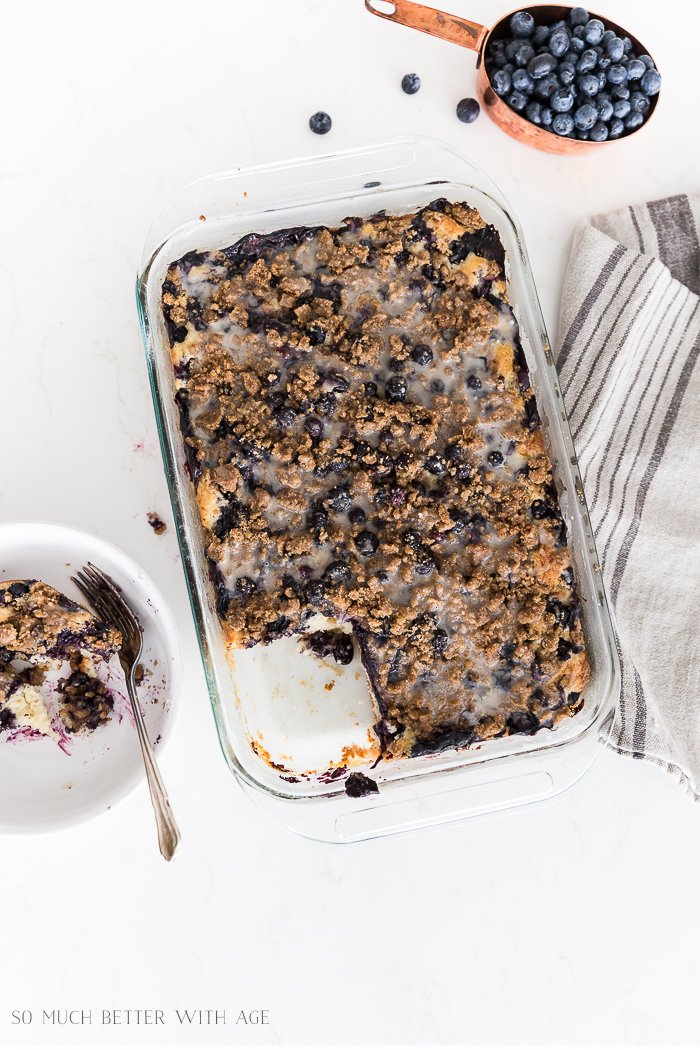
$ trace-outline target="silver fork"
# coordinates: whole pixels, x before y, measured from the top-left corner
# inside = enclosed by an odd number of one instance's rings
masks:
[[[101,620],[121,633],[122,643],[118,655],[123,670],[143,756],[150,794],[156,817],[160,850],[166,861],[172,860],[180,846],[180,833],[173,816],[166,792],[148,736],[136,694],[134,674],[142,649],[142,634],[137,618],[111,580],[90,562],[72,580],[91,603]]]

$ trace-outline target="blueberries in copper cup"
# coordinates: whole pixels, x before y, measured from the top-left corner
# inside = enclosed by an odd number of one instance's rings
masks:
[[[651,101],[661,88],[661,78],[649,55],[635,55],[632,41],[626,36],[620,37],[581,7],[574,7],[567,18],[548,24],[537,24],[538,12],[519,11],[510,17],[509,27],[511,36],[491,41],[484,61],[492,89],[509,107],[532,123],[558,136],[600,142],[630,134],[643,124],[651,112]]]

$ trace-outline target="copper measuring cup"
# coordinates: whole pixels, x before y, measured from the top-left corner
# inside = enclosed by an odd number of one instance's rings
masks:
[[[510,108],[493,90],[483,63],[484,55],[489,42],[511,36],[509,22],[512,12],[497,22],[492,29],[408,0],[383,0],[395,8],[393,13],[385,13],[373,5],[373,0],[365,0],[365,6],[373,14],[473,50],[477,52],[477,96],[484,110],[499,127],[512,137],[539,150],[556,154],[582,154],[610,144],[618,140],[599,142],[566,138],[537,126]],[[555,5],[527,5],[515,10],[526,10],[533,15],[537,24],[549,24],[565,18],[570,14],[572,7]],[[621,37],[628,36],[632,42],[635,55],[649,54],[646,48],[633,36],[612,21],[592,12],[590,17],[600,19],[606,30],[611,30]],[[634,134],[646,126],[657,104],[658,94],[650,98],[650,108],[644,123],[628,134]]]

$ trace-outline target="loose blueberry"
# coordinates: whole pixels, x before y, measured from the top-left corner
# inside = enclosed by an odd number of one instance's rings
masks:
[[[650,55],[646,54],[639,55],[639,57],[647,69],[655,69],[653,60]]]
[[[613,101],[628,100],[630,95],[630,91],[625,82],[611,86],[610,94]]]
[[[615,63],[610,66],[606,72],[607,81],[611,84],[618,85],[625,83],[627,79],[627,71],[620,63]]]
[[[569,18],[570,24],[573,26],[582,26],[589,22],[589,14],[583,7],[574,7],[571,11]]]
[[[424,366],[430,363],[433,359],[433,351],[425,344],[417,344],[410,352],[410,356],[413,361],[420,366]]]
[[[541,115],[542,107],[540,102],[535,101],[527,104],[525,111],[525,115],[529,121],[537,125],[541,124]]]
[[[478,102],[472,98],[464,98],[457,104],[456,111],[459,120],[466,123],[470,123],[476,120],[480,112],[480,107]],[[526,63],[522,63],[524,66]]]
[[[551,126],[554,114],[550,107],[544,107],[541,111],[541,122],[543,127],[547,127]]]
[[[625,130],[623,120],[614,117],[610,122],[609,127],[609,139],[617,139],[622,135]]]
[[[549,101],[550,106],[552,110],[558,113],[565,113],[572,109],[575,99],[574,93],[570,87],[562,87],[553,92]]]
[[[588,49],[583,51],[575,66],[578,73],[583,74],[589,72],[596,66],[598,57],[596,53],[593,49]]]
[[[586,24],[584,32],[584,38],[589,45],[599,45],[602,41],[605,30],[604,24],[598,19],[593,18]]]
[[[304,427],[306,431],[312,439],[317,440],[322,436],[324,428],[323,423],[318,419],[314,417],[307,417],[304,423]]]
[[[578,58],[586,48],[586,42],[581,38],[572,37],[572,38],[569,42],[569,50]]]
[[[591,129],[589,134],[592,141],[598,142],[602,142],[607,140],[609,134],[609,130],[606,124],[599,121]]]
[[[605,124],[613,115],[613,104],[608,98],[596,98],[596,107],[598,111],[599,121]]]
[[[538,80],[546,76],[552,72],[557,64],[556,58],[547,51],[532,58],[528,64],[527,69],[528,74],[533,80]],[[515,73],[514,75],[513,82],[516,87],[518,86],[515,82]]]
[[[648,97],[641,91],[636,91],[631,93],[629,98],[631,110],[639,112],[643,115],[647,114],[650,108],[650,102]]]
[[[615,36],[607,41],[604,45],[606,51],[613,63],[618,63],[623,59],[624,53],[624,42]]]
[[[581,79],[579,85],[579,92],[587,97],[591,97],[599,93],[600,85],[598,78],[595,74],[586,74]]]
[[[642,113],[638,111],[631,111],[624,119],[624,123],[625,129],[629,131],[634,130],[644,122],[644,117]]]
[[[493,467],[498,467],[503,465],[504,458],[501,452],[497,450],[495,450],[488,454],[487,460],[489,464]]]
[[[646,71],[641,79],[641,90],[651,97],[659,92],[662,82],[660,74],[653,68]]]
[[[421,85],[421,81],[417,74],[413,73],[405,75],[402,79],[401,84],[402,90],[407,94],[415,94],[419,89]]]
[[[574,120],[570,113],[557,113],[552,120],[552,129],[556,134],[567,137],[574,128]]]
[[[570,37],[564,30],[556,30],[551,35],[549,41],[549,49],[552,55],[556,58],[562,57],[569,49]]]
[[[567,86],[572,83],[576,74],[575,65],[567,62],[561,62],[557,69],[557,75],[562,85]]]
[[[540,47],[546,43],[550,35],[551,31],[549,27],[542,25],[535,28],[532,38],[533,46]]]
[[[536,83],[534,94],[543,101],[548,101],[554,91],[558,89],[561,85],[556,75],[551,74]]]
[[[625,100],[620,100],[615,103],[613,110],[614,116],[623,120],[630,112],[631,108],[629,101]]]
[[[377,551],[379,544],[378,537],[372,532],[366,530],[358,534],[355,538],[355,543],[361,556],[366,557],[372,556]]]
[[[525,68],[531,60],[531,59],[535,57],[535,51],[529,42],[525,41],[519,43],[514,52],[513,61],[516,67]]]
[[[397,376],[393,376],[388,381],[385,388],[385,395],[387,400],[391,402],[399,402],[404,401],[407,391],[407,383],[404,378]]]
[[[317,134],[326,134],[331,128],[332,122],[330,116],[326,113],[322,111],[318,111],[309,119],[309,125],[312,131]]]
[[[528,71],[524,69],[516,69],[512,77],[512,85],[514,89],[527,95],[531,94],[534,88],[534,82]]]
[[[510,73],[503,69],[498,69],[490,78],[491,84],[495,93],[500,96],[506,95],[511,90],[512,84]]]
[[[644,75],[646,71],[646,66],[639,58],[632,58],[625,63],[625,67],[627,71],[628,79],[641,79]]]
[[[529,101],[528,97],[521,92],[517,91],[511,91],[506,98],[506,102],[511,108],[517,112],[520,112],[524,110]]]
[[[509,23],[511,31],[514,37],[519,37],[523,38],[532,36],[535,29],[535,24],[534,19],[531,14],[526,11],[519,11],[512,15]]]
[[[573,113],[574,124],[577,130],[586,131],[590,130],[598,119],[598,113],[594,104],[586,103],[580,107]]]

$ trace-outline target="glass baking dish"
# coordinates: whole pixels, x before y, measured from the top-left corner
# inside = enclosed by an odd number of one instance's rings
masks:
[[[425,139],[403,139],[289,161],[201,175],[177,191],[148,234],[137,283],[138,304],[163,455],[196,627],[221,747],[231,769],[258,805],[276,821],[306,837],[329,842],[347,842],[474,819],[522,805],[548,801],[572,787],[590,767],[610,729],[619,689],[619,671],[615,643],[581,482],[559,385],[519,225],[496,186],[479,168],[445,145]],[[516,315],[569,536],[592,674],[579,713],[531,736],[517,735],[435,755],[374,763],[372,725],[377,720],[359,659],[342,671],[301,653],[298,640],[285,639],[236,653],[234,668],[228,662],[217,614],[195,494],[186,466],[167,334],[160,306],[161,286],[170,263],[190,251],[224,248],[250,232],[266,233],[293,226],[338,225],[346,215],[368,216],[380,210],[404,215],[438,197],[467,202],[498,229],[506,251],[508,294]],[[380,793],[353,799],[345,793],[341,773],[348,768],[372,776]]]

